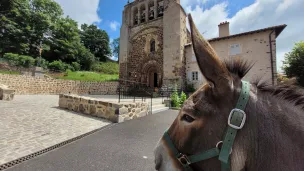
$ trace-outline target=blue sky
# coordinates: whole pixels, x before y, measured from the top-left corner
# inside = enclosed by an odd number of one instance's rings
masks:
[[[230,21],[230,34],[234,34],[259,29],[276,25],[287,24],[286,28],[277,39],[277,69],[281,72],[282,61],[284,58],[284,54],[290,51],[293,47],[294,43],[304,39],[304,24],[303,20],[304,12],[303,8],[304,4],[304,0],[221,0],[180,0],[182,5],[187,13],[191,13],[198,28],[202,32],[206,32],[204,35],[207,39],[217,37],[218,35],[218,23],[225,21]],[[65,15],[68,15],[79,23],[96,24],[99,28],[107,31],[111,39],[112,40],[119,37],[122,17],[122,11],[128,0],[54,0],[61,5],[64,11]]]
[[[106,30],[110,37],[110,38],[114,39],[120,36],[120,27],[122,20],[122,12],[124,8],[124,7],[127,3],[127,0],[100,0],[99,3],[99,8],[97,12],[98,16],[101,18],[102,18],[102,22],[98,23],[99,28]]]

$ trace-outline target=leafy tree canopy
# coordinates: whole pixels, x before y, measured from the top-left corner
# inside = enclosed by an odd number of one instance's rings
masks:
[[[15,53],[15,54],[31,56],[35,58],[40,57],[40,48],[43,48],[42,54],[42,58],[46,59],[48,62],[59,61],[69,64],[79,64],[78,68],[89,70],[95,61],[106,61],[106,57],[111,55],[111,50],[109,46],[109,37],[106,31],[98,29],[96,25],[91,25],[83,24],[79,31],[77,22],[68,17],[64,17],[62,7],[53,0],[0,0],[0,57],[7,53]]]
[[[87,49],[89,49],[91,53],[95,55],[96,58],[100,61],[106,61],[107,57],[111,55],[111,50],[109,46],[109,37],[106,31],[98,29],[97,26],[93,25],[93,24],[88,26],[87,24],[82,24],[80,33],[81,41]]]
[[[301,42],[295,43],[295,45],[291,52],[285,54],[285,60],[283,63],[283,69],[288,77],[296,77],[300,85],[304,86],[304,41],[299,41]]]

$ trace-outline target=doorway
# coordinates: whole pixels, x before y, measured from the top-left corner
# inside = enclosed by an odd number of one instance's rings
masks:
[[[154,87],[158,87],[157,80],[158,82],[158,74],[156,73],[154,73]]]

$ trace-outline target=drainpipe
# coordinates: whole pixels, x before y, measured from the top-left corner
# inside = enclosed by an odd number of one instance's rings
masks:
[[[276,30],[272,30],[270,34],[269,35],[269,42],[270,50],[271,64],[272,79],[272,83],[274,86],[274,73],[273,60],[272,45],[272,41],[271,37],[272,33]]]

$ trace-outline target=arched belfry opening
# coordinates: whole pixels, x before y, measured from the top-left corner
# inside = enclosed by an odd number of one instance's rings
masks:
[[[146,16],[146,9],[144,4],[142,4],[142,6],[140,8],[140,22],[142,23],[146,22],[146,18],[145,20]]]
[[[162,17],[164,13],[164,1],[162,0],[158,0],[157,3],[157,17]]]
[[[140,24],[139,23],[138,17],[139,19],[138,14],[138,8],[135,8],[133,11],[133,19],[134,23],[132,24],[136,25]]]
[[[155,10],[154,1],[150,1],[148,5],[148,9],[149,13],[148,12],[149,16],[149,20],[153,20],[155,17]]]

